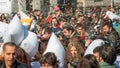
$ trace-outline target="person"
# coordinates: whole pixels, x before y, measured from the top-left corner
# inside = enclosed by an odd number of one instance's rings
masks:
[[[47,47],[48,41],[45,40],[41,42],[37,52],[36,51],[36,55],[34,57],[35,59],[33,60],[41,60],[39,59],[43,56],[42,55],[46,49]]]
[[[52,27],[52,29],[55,34],[59,33],[61,31],[59,22],[58,22],[57,18],[52,18],[52,23],[51,21]]]
[[[20,47],[18,47],[16,53],[16,60],[20,62],[20,63],[24,63],[30,65],[31,61],[31,57],[24,51],[25,50]]]
[[[34,19],[37,21],[39,19],[39,15],[41,15],[41,11],[37,9],[35,9],[34,12]]]
[[[65,36],[68,40],[73,37],[75,36],[79,36],[79,35],[72,26],[68,25],[64,25],[62,31]]]
[[[81,23],[77,23],[76,26],[76,30],[80,36],[82,40],[85,40],[86,32],[83,25]]]
[[[44,31],[44,34],[42,36],[42,40],[49,40],[49,39],[51,36],[52,32],[52,28],[48,27],[46,27]]]
[[[78,67],[79,68],[100,68],[99,65],[99,64],[96,59],[94,55],[90,54],[88,54],[82,58]]]
[[[101,49],[101,46],[98,46],[94,48],[93,53],[93,54],[96,58],[98,62],[100,62],[99,53]]]
[[[55,7],[54,5],[54,10],[56,18],[57,18],[63,15],[62,11],[61,11],[59,6],[57,4]]]
[[[117,45],[117,41],[119,37],[118,33],[113,29],[112,20],[108,19],[109,20],[104,20],[104,22],[102,22],[101,27],[102,25],[102,30],[105,35],[105,37],[111,44],[111,46],[116,47]]]
[[[105,43],[104,45],[96,47],[93,52],[94,52],[94,54],[97,60],[98,61],[101,68],[116,68],[116,65],[114,63],[116,59],[116,52],[114,48],[115,47],[110,46],[110,43]]]
[[[98,18],[97,13],[94,12],[92,15],[92,20],[93,18],[92,22],[95,24],[99,23],[98,22]]]
[[[67,50],[66,53],[66,64],[68,68],[74,67],[72,68],[77,68],[77,66],[79,63],[84,54],[85,51],[83,47],[82,43],[81,43],[77,41],[76,42],[74,41],[69,43],[67,48],[65,49]]]
[[[3,52],[4,60],[0,62],[0,68],[30,68],[30,66],[26,64],[21,63],[16,60],[16,56],[17,46],[15,43],[11,42],[8,42],[4,44],[3,48]]]
[[[2,13],[1,16],[1,20],[6,19],[6,17],[4,13]]]
[[[59,66],[59,60],[58,62],[57,58],[55,54],[51,52],[47,52],[46,54],[41,57],[40,62],[42,68],[58,68]]]
[[[85,24],[84,23],[84,19],[83,15],[79,15],[77,19],[77,23]]]
[[[58,22],[57,18],[53,17],[55,18],[52,18],[52,22],[50,23],[52,23],[52,27],[57,27],[55,26],[59,23]]]

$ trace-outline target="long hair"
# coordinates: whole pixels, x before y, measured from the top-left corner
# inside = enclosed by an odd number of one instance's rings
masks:
[[[24,63],[30,65],[31,65],[31,58],[22,48],[18,47],[16,52],[17,56],[16,54],[16,60],[22,63]]]
[[[67,55],[66,56],[67,62],[69,62],[73,60],[76,61],[80,61],[80,60],[84,54],[84,50],[85,51],[82,46],[79,42],[71,42],[68,44],[67,51]],[[74,46],[75,47],[77,51],[77,55],[74,57],[71,56],[71,48]]]

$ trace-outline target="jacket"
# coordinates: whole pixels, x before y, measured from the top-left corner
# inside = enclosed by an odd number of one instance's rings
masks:
[[[105,62],[101,62],[99,63],[100,67],[101,68],[118,68],[114,65],[115,64],[111,65]]]
[[[29,65],[17,62],[16,60],[13,66],[13,68],[31,68]],[[0,68],[6,68],[5,63],[4,61],[0,61]]]

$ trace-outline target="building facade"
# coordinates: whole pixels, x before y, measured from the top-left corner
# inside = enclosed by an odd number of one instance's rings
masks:
[[[78,6],[81,5],[79,6],[85,7],[98,6],[111,6],[109,5],[116,6],[120,6],[120,0],[77,0],[78,4]]]
[[[86,8],[91,7],[100,7],[113,6],[120,6],[120,0],[77,0],[77,8],[78,8],[82,7],[84,12],[86,11]]]
[[[49,12],[53,11],[53,6],[58,5],[63,5],[64,7],[65,3],[70,3],[71,5],[76,7],[77,8],[83,8],[85,11],[85,8],[90,7],[97,7],[100,6],[100,7],[104,6],[102,7],[107,6],[111,6],[109,5],[115,6],[119,6],[120,4],[120,0],[29,0],[32,1],[32,9],[35,10],[33,9],[38,9],[42,10],[46,12],[51,11]]]

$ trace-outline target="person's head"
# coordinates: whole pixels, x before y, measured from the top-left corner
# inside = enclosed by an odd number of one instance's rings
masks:
[[[60,28],[62,28],[67,22],[66,18],[62,17],[63,18],[59,18],[58,21],[60,24]]]
[[[52,33],[52,29],[50,27],[46,27],[44,33],[43,38],[45,39],[49,39]]]
[[[83,22],[84,17],[81,15],[79,15],[77,19],[77,23],[79,23]]]
[[[108,44],[103,44],[105,45],[101,46],[101,50],[99,54],[100,57],[102,61],[100,62],[105,62],[111,65],[113,64],[116,59],[116,52],[114,48],[110,45]]]
[[[54,11],[59,11],[60,10],[59,6],[55,5],[57,6],[54,6]]]
[[[35,9],[34,11],[34,15],[39,16],[41,12],[39,11],[41,10]]]
[[[22,63],[29,64],[30,66],[31,58],[30,57],[22,48],[18,47],[16,53],[16,60]]]
[[[85,35],[83,34],[84,32],[84,28],[82,24],[81,23],[77,23],[76,26],[76,28],[77,32],[81,35]]]
[[[92,14],[93,17],[97,17],[97,14],[95,13]]]
[[[1,14],[1,19],[6,19],[6,18],[5,14]]]
[[[115,49],[111,46],[110,45],[109,43],[106,43],[101,46],[96,47],[93,51],[94,55],[96,58],[98,62],[105,62],[109,64],[113,64],[116,58],[116,53]]]
[[[113,29],[112,22],[112,20],[104,20],[102,23],[102,28],[103,32],[105,32],[107,34],[111,33]]]
[[[52,25],[55,26],[59,23],[58,22],[57,18],[52,18]]]
[[[93,54],[96,58],[99,63],[101,60],[99,53],[100,53],[101,47],[102,46],[100,46],[96,47],[93,51]]]
[[[69,25],[65,25],[64,27],[63,25],[63,30],[62,31],[64,35],[68,38],[70,38],[71,34],[74,32],[74,28],[73,27]]]
[[[42,68],[58,68],[59,64],[59,61],[58,63],[57,58],[55,54],[51,52],[49,52],[47,53],[41,57],[40,61],[41,65]]]
[[[84,56],[80,62],[80,63],[78,67],[81,68],[99,68],[99,65],[94,55],[90,54],[89,54],[85,56]]]
[[[68,45],[67,52],[68,56],[71,56],[67,58],[69,58],[69,61],[71,59],[72,61],[73,58],[77,60],[76,61],[80,60],[84,53],[84,51],[83,44],[82,44],[77,41],[78,42],[70,42]],[[70,57],[71,57],[71,58],[70,59]]]
[[[8,23],[7,19],[5,18],[1,20],[3,21],[1,22]]]
[[[3,53],[5,64],[7,67],[12,67],[16,59],[16,57],[17,45],[15,43],[11,42],[8,42],[4,44],[3,49]]]
[[[74,45],[76,44],[73,45],[72,43],[70,46],[70,52],[72,57],[75,57],[76,56],[78,52],[76,47]]]

